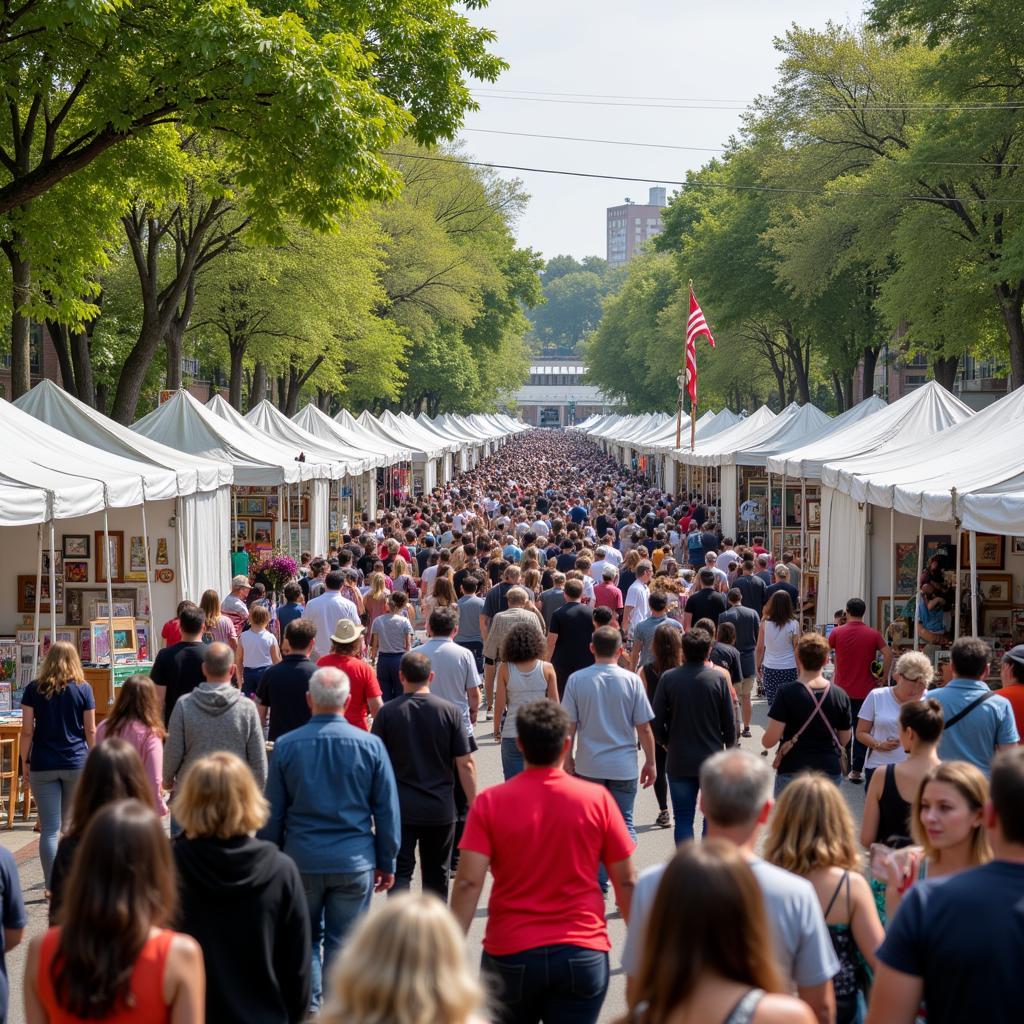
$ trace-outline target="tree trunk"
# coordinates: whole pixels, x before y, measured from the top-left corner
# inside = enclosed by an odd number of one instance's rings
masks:
[[[283,412],[285,411],[287,402],[287,394],[286,379],[283,374],[279,374],[276,379],[277,387],[277,404],[279,409]]]
[[[837,410],[840,414],[846,411],[846,406],[845,397],[843,393],[842,382],[837,372],[832,371],[831,375],[833,388],[837,406]]]
[[[324,388],[317,388],[317,394],[316,405],[319,410],[326,413],[329,407],[330,395]]]
[[[70,353],[69,338],[69,332],[66,326],[48,319],[45,324],[50,337],[56,354],[61,375],[62,386],[68,393],[77,397],[77,390]]]
[[[862,400],[871,397],[874,393],[874,378],[880,349],[877,347],[865,346],[863,350],[863,357]]]
[[[1019,285],[1012,289],[1004,283],[994,286],[1008,335],[1011,372],[1011,388],[1015,389],[1024,385],[1024,320],[1022,320],[1022,302],[1024,302],[1024,286]]]
[[[846,375],[844,382],[844,393],[846,408],[851,408],[856,404],[853,378],[853,374],[851,373]]]
[[[10,241],[3,242],[2,247],[10,263],[12,278],[11,356],[11,399],[15,399],[26,393],[31,387],[31,359],[30,354],[31,320],[23,310],[30,298],[31,278],[31,266],[29,261],[22,259],[19,253],[20,237],[16,233]]]
[[[182,387],[182,334],[172,325],[165,334],[166,362],[166,381],[165,386],[167,390],[176,391]]]
[[[105,413],[108,407],[109,399],[109,392],[108,385],[104,382],[99,382],[96,387],[96,407],[98,411]]]
[[[92,331],[95,320],[89,325],[88,331],[75,332],[70,335],[70,343],[71,357],[79,400],[95,408],[99,408],[94,381],[91,357]]]
[[[932,368],[936,382],[949,390],[953,389],[957,372],[959,367],[959,355],[944,357],[937,357],[933,359]]]
[[[230,362],[230,370],[228,390],[228,403],[235,409],[241,412],[241,398],[243,378],[243,361],[246,348],[246,342],[229,336],[228,343]]]
[[[248,406],[250,410],[256,405],[265,399],[267,390],[268,377],[265,364],[257,360],[253,367],[251,387]]]

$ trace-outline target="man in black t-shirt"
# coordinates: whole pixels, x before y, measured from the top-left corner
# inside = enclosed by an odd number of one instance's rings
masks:
[[[715,590],[715,573],[709,568],[705,568],[700,571],[698,578],[702,587],[687,598],[684,608],[684,627],[689,630],[697,620],[705,618],[709,619],[717,625],[719,615],[726,610],[727,604],[725,595]]]
[[[742,605],[753,610],[760,616],[766,600],[766,586],[763,579],[755,573],[755,564],[753,559],[745,558],[741,564],[740,575],[733,581],[733,588],[740,592]]]
[[[306,698],[309,688],[309,679],[318,667],[311,658],[316,636],[316,624],[310,620],[299,618],[290,622],[286,628],[284,638],[285,650],[279,663],[268,668],[260,679],[256,693],[261,723],[266,724],[268,713],[270,721],[268,739],[273,742],[286,733],[306,723],[312,715]]]
[[[158,652],[150,670],[150,675],[163,705],[164,723],[169,723],[171,712],[178,699],[191,691],[205,679],[202,667],[206,645],[201,640],[205,625],[205,613],[195,604],[186,604],[179,613],[178,620],[182,640]]]
[[[457,706],[429,692],[429,684],[433,676],[429,657],[416,651],[403,655],[399,671],[404,693],[384,705],[373,720],[372,732],[382,740],[392,763],[398,789],[401,823],[401,843],[397,858],[393,893],[410,889],[419,845],[423,889],[447,901],[449,869],[455,833],[456,811],[454,788],[456,774],[470,806],[476,796],[476,776],[472,748]]]
[[[555,668],[559,697],[563,696],[570,674],[594,664],[594,656],[590,647],[594,626],[592,608],[581,603],[583,585],[581,580],[571,579],[564,584],[565,601],[552,615],[548,638],[547,658]]]

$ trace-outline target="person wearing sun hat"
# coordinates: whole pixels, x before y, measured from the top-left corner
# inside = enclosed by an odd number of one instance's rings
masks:
[[[1001,688],[998,693],[1010,703],[1019,734],[1024,737],[1024,644],[1019,644],[1004,653],[1001,666]]]
[[[331,651],[317,660],[317,668],[329,667],[341,669],[350,679],[350,698],[345,711],[345,719],[355,727],[365,730],[369,729],[368,715],[375,716],[383,704],[381,688],[374,669],[360,657],[365,629],[362,625],[358,625],[347,619],[340,619],[330,637]]]

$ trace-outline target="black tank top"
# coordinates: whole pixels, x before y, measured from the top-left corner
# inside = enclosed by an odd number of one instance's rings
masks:
[[[643,667],[644,677],[646,684],[647,697],[653,706],[655,694],[660,677],[660,673],[655,668],[653,662]]]
[[[900,794],[896,783],[895,766],[891,764],[884,767],[884,781],[883,788],[879,801],[879,818],[876,841],[888,845],[892,837],[900,837],[904,839],[910,835],[910,826],[911,804],[904,800]]]

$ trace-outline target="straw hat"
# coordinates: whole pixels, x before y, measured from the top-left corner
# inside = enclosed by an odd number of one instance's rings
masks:
[[[336,625],[330,641],[343,645],[350,644],[363,635],[365,628],[352,622],[350,619],[340,619]]]

